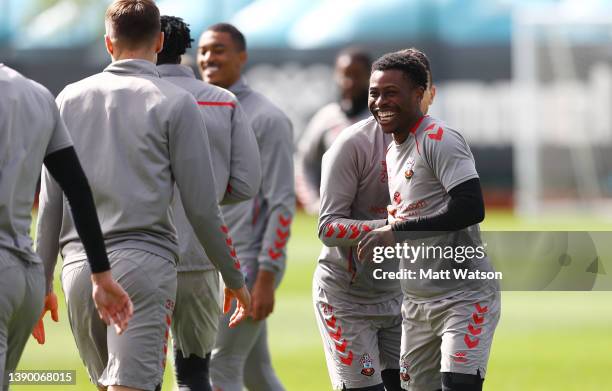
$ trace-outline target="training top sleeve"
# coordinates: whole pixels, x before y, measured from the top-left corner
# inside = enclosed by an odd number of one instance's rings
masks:
[[[253,198],[258,192],[260,188],[262,179],[261,161],[256,137],[240,104],[235,100],[236,105],[232,112],[231,133],[231,149],[230,168],[228,188],[221,203],[224,204],[229,204],[247,200]]]
[[[46,293],[52,292],[53,288],[54,272],[59,252],[59,240],[62,222],[63,212],[63,199],[62,190],[49,173],[47,169],[43,166],[41,176],[41,183],[36,231],[36,250],[43,263],[46,280]]]
[[[261,153],[263,179],[260,193],[263,200],[259,201],[267,204],[267,213],[264,217],[266,224],[264,231],[261,250],[257,260],[261,269],[278,273],[283,270],[286,262],[286,246],[290,233],[290,226],[295,210],[295,196],[293,158],[293,144],[292,125],[288,118],[280,115],[271,115],[266,117],[254,118],[253,128],[266,130],[259,133],[260,137],[258,141]]]
[[[68,131],[61,117],[57,106],[50,93],[46,92],[49,96],[49,104],[53,116],[53,120],[54,128],[45,153],[45,156],[62,149],[72,146],[73,144],[72,140]]]
[[[74,148],[70,146],[48,155],[44,160],[44,165],[59,185],[68,200],[74,225],[83,244],[92,273],[98,273],[110,270],[110,266],[99,221],[97,215],[96,208],[91,190]]]
[[[424,136],[423,140],[424,155],[425,159],[447,193],[455,186],[470,179],[478,178],[473,156],[464,138],[457,132],[453,130],[439,125],[434,125]]]
[[[235,250],[231,245],[231,241],[216,198],[215,192],[216,186],[213,174],[208,137],[204,121],[197,107],[197,103],[191,95],[186,94],[174,101],[175,106],[169,128],[169,150],[171,167],[187,217],[196,235],[210,259],[220,272],[227,287],[233,289],[241,288],[244,284],[244,278],[240,270],[240,266]]]
[[[359,187],[359,179],[366,163],[363,158],[360,159],[359,146],[355,139],[349,138],[345,139],[338,139],[323,156],[321,184],[321,204],[318,227],[318,238],[328,247],[343,246],[356,246],[367,232],[385,225],[387,220],[374,220],[368,221],[351,219],[351,208]]]

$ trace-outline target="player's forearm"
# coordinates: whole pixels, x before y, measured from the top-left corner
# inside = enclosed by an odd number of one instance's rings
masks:
[[[215,194],[210,190],[215,188],[215,183],[209,159],[194,155],[193,159],[186,160],[180,159],[174,159],[173,164],[177,185],[185,213],[197,237],[209,258],[221,274],[226,286],[231,289],[237,289],[244,285],[244,278],[240,270],[240,265],[227,227],[223,219]],[[200,167],[199,180],[194,182],[190,174],[190,167]]]
[[[423,232],[430,231],[453,231],[460,230],[481,222],[484,218],[485,210],[479,179],[475,178],[458,185],[449,192],[451,199],[445,212],[434,216],[426,216],[413,220],[397,222],[392,227],[393,231],[419,231]]]
[[[279,204],[274,207],[266,217],[266,228],[264,234],[262,245],[258,258],[259,268],[263,270],[271,271],[277,274],[284,270],[286,262],[286,249],[290,234],[290,230],[295,211],[295,202],[293,197],[293,203]]]
[[[75,226],[86,252],[92,273],[98,273],[110,270],[110,265],[107,255],[103,237],[94,202],[92,193],[73,146],[53,153],[47,156],[44,161],[46,167],[62,189],[70,205]]]
[[[235,175],[230,174],[228,185],[223,199],[221,202],[222,205],[232,204],[248,200],[256,196],[260,188],[261,182],[261,171],[259,161],[258,161],[252,163],[252,167],[257,167],[251,170],[241,170],[241,175]]]
[[[347,247],[356,246],[363,237],[370,231],[386,225],[386,220],[357,220],[348,218],[331,216],[323,216],[320,221],[318,238],[328,247]]]
[[[244,278],[240,270],[240,265],[227,227],[224,221],[214,193],[210,189],[215,189],[215,183],[210,164],[207,160],[196,157],[193,161],[187,160],[175,159],[173,164],[177,185],[184,210],[196,236],[212,263],[219,271],[227,287],[231,289],[237,289],[244,285]],[[189,167],[201,167],[198,181],[193,181],[189,172]]]

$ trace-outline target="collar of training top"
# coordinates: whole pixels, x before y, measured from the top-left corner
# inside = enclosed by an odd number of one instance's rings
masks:
[[[116,61],[112,63],[104,69],[105,72],[109,72],[122,75],[150,75],[160,77],[160,75],[155,64],[151,62],[146,60],[136,59],[128,59]]]
[[[245,76],[241,76],[233,85],[229,87],[229,91],[230,91],[236,95],[237,95],[241,92],[246,90],[249,88],[244,77]]]
[[[164,64],[156,66],[161,77],[186,77],[195,78],[195,74],[192,68],[179,64]]]

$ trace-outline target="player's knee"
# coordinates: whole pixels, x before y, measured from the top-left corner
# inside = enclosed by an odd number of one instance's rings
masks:
[[[481,377],[479,372],[475,375],[458,373],[450,372],[442,372],[442,391],[482,391],[483,380]]]
[[[401,386],[400,375],[399,369],[386,369],[381,371],[381,375],[385,389],[387,391],[400,391],[402,390]]]
[[[343,391],[385,391],[385,387],[383,383],[381,383],[373,386],[354,388],[348,388],[347,389],[345,385],[343,387]]]
[[[175,361],[177,384],[180,391],[211,391],[209,376],[209,370],[210,354],[203,358],[193,354],[185,358],[180,350],[175,350]]]

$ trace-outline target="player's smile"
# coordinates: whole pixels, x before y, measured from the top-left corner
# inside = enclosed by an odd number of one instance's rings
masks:
[[[206,78],[214,77],[214,74],[220,71],[220,67],[219,65],[215,63],[210,63],[204,62],[200,64],[202,70]]]
[[[393,124],[397,117],[397,113],[393,111],[388,110],[382,111],[378,110],[375,115],[375,117],[377,121],[381,126],[385,126]]]

